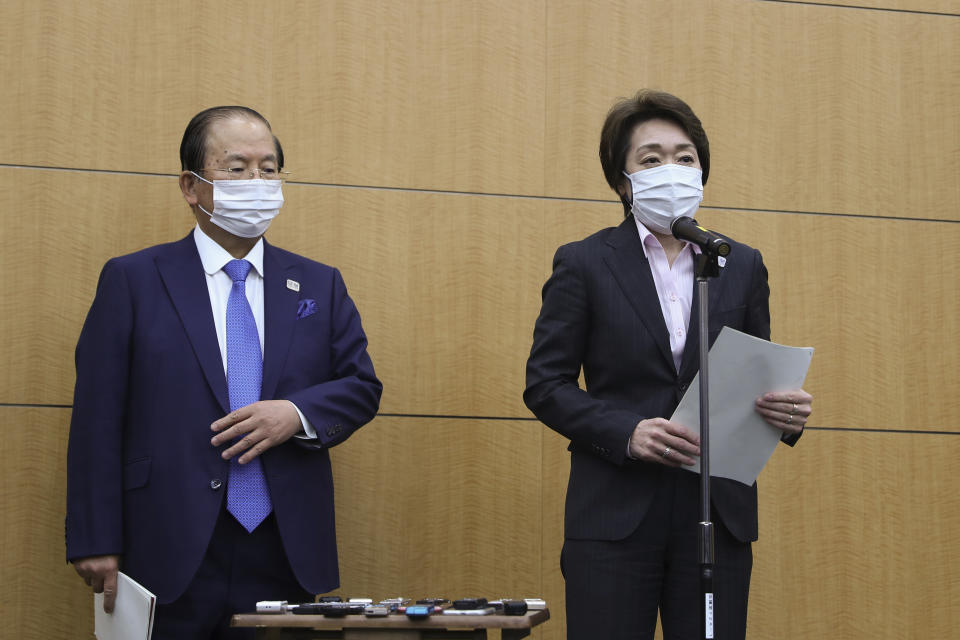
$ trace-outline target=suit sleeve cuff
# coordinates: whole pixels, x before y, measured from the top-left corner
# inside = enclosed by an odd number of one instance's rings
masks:
[[[307,418],[293,402],[288,401],[294,408],[299,416],[303,432],[295,434],[296,438],[313,440],[317,439],[317,434],[315,429]]]
[[[791,434],[785,433],[781,436],[781,441],[790,446],[794,446],[803,434],[803,428],[800,432]]]

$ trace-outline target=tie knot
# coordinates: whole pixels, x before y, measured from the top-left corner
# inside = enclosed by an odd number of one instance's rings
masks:
[[[222,268],[232,280],[234,282],[245,282],[247,276],[251,268],[251,263],[245,260],[236,259],[229,262]]]

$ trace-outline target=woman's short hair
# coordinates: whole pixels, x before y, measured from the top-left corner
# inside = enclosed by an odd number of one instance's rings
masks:
[[[699,119],[683,100],[666,92],[642,88],[631,98],[619,99],[608,112],[601,133],[599,152],[602,167],[606,180],[611,188],[619,194],[629,215],[629,202],[619,189],[626,179],[623,173],[633,131],[638,124],[653,119],[663,119],[671,121],[681,127],[694,144],[702,170],[702,183],[706,184],[709,174],[710,162],[708,138]]]

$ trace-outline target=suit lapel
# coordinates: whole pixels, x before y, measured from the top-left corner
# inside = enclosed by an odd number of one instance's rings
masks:
[[[623,292],[649,333],[653,336],[660,351],[672,370],[675,366],[670,348],[669,337],[652,274],[633,218],[628,216],[613,232],[607,242],[614,250],[603,258]]]
[[[297,315],[299,293],[287,288],[286,283],[289,276],[296,280],[296,269],[283,263],[281,255],[270,245],[264,241],[264,320],[265,326],[264,349],[264,362],[261,398],[268,399],[274,397],[281,373],[290,347]]]
[[[155,261],[163,283],[181,321],[208,383],[225,414],[230,411],[223,363],[212,315],[209,293],[202,264],[191,233],[184,239],[171,245],[169,251],[157,257]]]

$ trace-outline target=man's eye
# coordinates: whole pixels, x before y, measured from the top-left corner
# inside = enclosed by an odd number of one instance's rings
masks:
[[[227,172],[232,175],[238,175],[244,171],[244,169],[237,167],[231,167],[226,169]]]
[[[259,170],[262,174],[269,175],[275,175],[277,172],[277,170],[273,168],[263,168]]]

